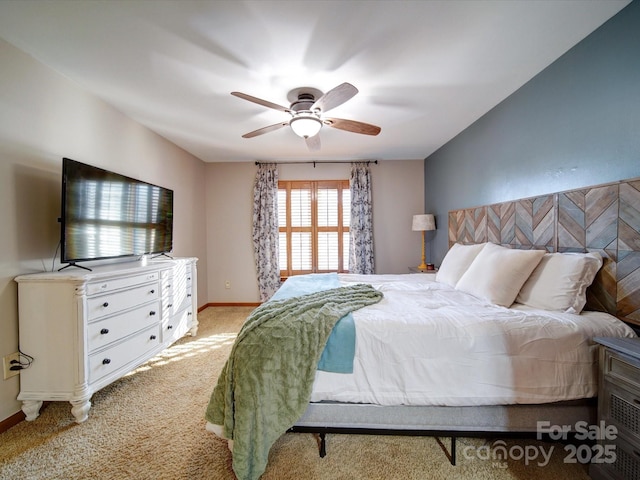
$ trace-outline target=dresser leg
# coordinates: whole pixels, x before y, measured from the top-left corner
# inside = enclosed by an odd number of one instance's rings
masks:
[[[75,418],[76,423],[81,423],[88,419],[88,413],[91,407],[91,403],[88,399],[86,400],[75,400],[70,402],[72,406],[71,412]]]
[[[27,421],[33,421],[39,416],[39,412],[41,407],[43,403],[42,401],[34,400],[26,400],[22,402],[22,411],[24,412]]]

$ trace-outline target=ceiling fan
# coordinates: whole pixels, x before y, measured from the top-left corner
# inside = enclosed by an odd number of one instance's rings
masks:
[[[291,103],[289,108],[240,92],[230,92],[235,96],[269,108],[285,112],[292,116],[289,120],[264,127],[242,135],[243,138],[251,138],[280,129],[289,125],[295,134],[305,139],[306,144],[310,150],[320,150],[320,139],[318,134],[323,125],[355,133],[375,136],[381,131],[380,127],[362,122],[344,119],[325,117],[326,112],[344,103],[358,93],[357,87],[345,82],[323,94],[317,89],[310,87],[303,87],[295,89],[289,92],[288,99]]]

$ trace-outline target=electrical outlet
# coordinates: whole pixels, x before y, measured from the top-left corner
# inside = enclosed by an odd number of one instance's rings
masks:
[[[11,377],[19,375],[20,370],[10,370],[10,366],[19,365],[20,359],[20,355],[18,351],[14,353],[3,357],[3,363],[4,379],[6,380]],[[13,361],[18,362],[13,364],[11,362]]]
[[[231,282],[228,280],[226,280],[225,283],[225,289],[230,289],[231,287]]]

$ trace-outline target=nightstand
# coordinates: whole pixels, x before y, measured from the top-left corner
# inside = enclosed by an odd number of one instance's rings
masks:
[[[610,438],[598,438],[598,444],[610,449],[614,446],[615,460],[611,463],[602,462],[596,463],[592,461],[589,472],[593,479],[621,480],[640,479],[640,338],[602,338],[593,339],[599,344],[599,383],[598,406],[598,425],[614,425],[618,432]]]
[[[431,269],[421,269],[417,267],[409,267],[409,271],[412,273],[429,273],[433,274],[437,273],[438,269],[437,268]]]

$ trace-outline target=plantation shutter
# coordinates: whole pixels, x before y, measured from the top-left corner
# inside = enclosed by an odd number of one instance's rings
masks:
[[[346,260],[348,255],[350,194],[347,180],[337,181],[279,181],[279,199],[280,270],[283,277],[306,273],[347,271],[348,267]]]

